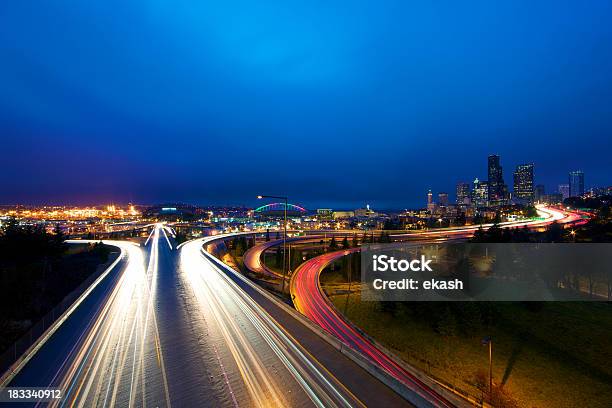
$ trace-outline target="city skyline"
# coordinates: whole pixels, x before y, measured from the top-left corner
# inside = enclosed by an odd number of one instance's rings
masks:
[[[529,201],[523,190],[517,196],[517,174],[527,170],[531,177],[529,187],[532,192],[532,199],[538,199],[538,188],[545,187],[545,194],[559,194],[565,198],[584,194],[591,189],[600,188],[609,188],[612,183],[604,183],[600,185],[584,184],[585,173],[581,170],[573,170],[566,173],[565,181],[550,185],[545,185],[539,182],[539,178],[536,174],[537,164],[531,163],[522,163],[510,168],[504,172],[504,167],[501,156],[496,154],[488,154],[487,159],[489,168],[484,171],[491,172],[491,158],[496,157],[495,166],[499,166],[499,170],[492,170],[500,175],[503,185],[499,186],[507,192],[506,203],[524,203]],[[336,205],[330,201],[305,201],[293,200],[305,205],[312,210],[316,208],[327,207],[332,207],[345,210],[370,206],[373,202],[378,209],[389,210],[396,210],[425,208],[441,200],[440,195],[444,195],[447,203],[460,204],[460,200],[467,199],[466,203],[474,204],[471,200],[474,194],[479,195],[477,184],[479,183],[484,186],[488,198],[480,197],[484,202],[476,205],[488,206],[497,204],[490,202],[488,196],[491,192],[491,188],[488,178],[482,178],[475,176],[470,181],[470,177],[460,178],[455,182],[454,187],[447,190],[427,188],[428,194],[427,203],[423,204],[423,191],[417,199],[412,198],[408,201],[416,203],[412,206],[404,205],[394,206],[376,205],[384,200],[368,199]],[[101,207],[110,204],[124,204],[153,205],[165,203],[178,203],[202,206],[232,206],[255,207],[259,206],[257,197],[251,198],[246,197],[241,201],[219,201],[197,202],[172,199],[157,201],[141,201],[127,200],[123,198],[90,202],[77,200],[61,202],[46,201],[30,202],[0,202],[0,206],[28,205],[35,206],[92,206]],[[581,192],[574,194],[570,192],[571,178],[573,174],[581,174]],[[521,180],[521,186],[526,180]],[[435,193],[435,199],[431,194]]]

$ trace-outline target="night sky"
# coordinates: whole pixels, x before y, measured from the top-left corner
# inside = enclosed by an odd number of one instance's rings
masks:
[[[0,7],[0,203],[81,203],[182,201],[198,204],[254,204],[256,194],[289,194],[291,201],[314,206],[353,207],[369,203],[375,208],[399,208],[423,205],[427,188],[454,193],[455,182],[486,178],[486,155],[500,154],[507,184],[511,184],[515,165],[534,161],[537,183],[544,183],[549,191],[567,180],[568,170],[584,169],[587,186],[612,184],[612,1],[389,1],[219,2],[151,0],[3,1]]]

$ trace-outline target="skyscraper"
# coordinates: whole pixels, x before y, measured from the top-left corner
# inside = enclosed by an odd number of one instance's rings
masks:
[[[469,183],[459,182],[461,183],[457,183],[456,190],[456,204],[459,205],[469,205],[470,203],[470,185]]]
[[[473,193],[472,200],[473,204],[477,207],[483,207],[488,206],[489,198],[488,194],[489,192],[489,186],[487,181],[480,181],[477,177],[473,183],[474,188],[473,189]]]
[[[444,207],[448,207],[449,203],[448,196],[448,194],[444,192],[440,192],[438,195],[438,202],[440,206]]]
[[[570,189],[569,184],[560,184],[558,187],[558,193],[561,194],[563,200],[564,200],[569,197],[570,197]]]
[[[584,193],[584,174],[582,170],[573,171],[569,172],[569,197],[575,197],[582,196]]]
[[[535,190],[534,195],[535,201],[541,201],[544,199],[545,193],[545,186],[540,184],[535,186]]]
[[[432,214],[435,208],[435,204],[433,201],[433,195],[431,189],[429,189],[427,196],[427,208]]]
[[[514,198],[525,201],[529,201],[533,200],[534,196],[534,164],[524,164],[522,165],[518,165],[514,174]]]
[[[502,168],[500,164],[500,157],[497,155],[488,155],[488,197],[489,205],[493,206],[497,206],[506,204],[507,194],[507,187],[504,182]]]

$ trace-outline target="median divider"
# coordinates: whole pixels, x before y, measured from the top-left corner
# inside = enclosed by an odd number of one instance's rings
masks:
[[[406,400],[418,407],[432,407],[432,404],[427,401],[400,381],[392,377],[388,372],[359,352],[326,331],[298,311],[257,285],[237,271],[225,264],[215,256],[201,248],[202,254],[224,270],[232,275],[286,312],[344,355],[371,375],[380,381]],[[446,397],[450,397],[456,406],[463,407],[481,406],[480,404],[470,403],[464,399],[456,398],[459,396],[451,392],[432,380],[419,374],[418,379],[429,379],[428,383],[438,392]],[[203,245],[211,242],[217,239],[226,239],[228,235],[223,236],[213,237],[203,241]]]

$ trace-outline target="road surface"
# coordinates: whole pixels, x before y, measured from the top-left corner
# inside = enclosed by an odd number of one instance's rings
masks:
[[[435,405],[448,406],[452,404],[396,362],[382,351],[341,316],[335,309],[320,287],[320,274],[327,265],[340,258],[352,252],[357,252],[360,248],[355,248],[348,250],[336,251],[319,256],[307,261],[298,267],[291,278],[290,287],[295,308],[321,327],[347,344],[359,351],[426,400]],[[537,207],[544,220],[540,220],[509,223],[502,223],[502,227],[519,227],[526,225],[531,228],[545,226],[553,222],[568,223],[580,222],[582,218],[578,213],[567,213],[556,209],[544,207]],[[422,240],[460,238],[470,237],[480,226],[432,231],[428,232],[404,234],[393,236],[405,238],[410,237]],[[485,229],[492,225],[483,225]]]
[[[186,286],[190,287],[199,306],[193,309],[202,312],[202,320],[215,330],[214,344],[226,344],[227,347],[217,349],[221,357],[234,362],[227,366],[231,371],[229,384],[239,401],[249,400],[260,406],[293,406],[314,405],[323,407],[342,406],[409,406],[407,402],[332,346],[283,308],[266,293],[209,254],[202,252],[202,245],[220,237],[193,240],[181,248],[180,261]]]
[[[254,246],[245,252],[244,257],[244,262],[252,272],[282,279],[282,274],[279,273],[266,266],[263,260],[262,256],[265,251],[272,247],[282,245],[284,241],[281,239],[264,242]],[[303,243],[311,241],[318,241],[323,239],[324,235],[304,236],[287,238],[287,244],[297,242]]]
[[[156,261],[158,245],[154,244],[146,264],[143,250],[133,243],[117,241],[102,241],[122,249],[121,259],[115,266],[105,272],[74,310],[65,319],[40,347],[24,364],[8,385],[12,387],[57,387],[63,390],[63,398],[54,404],[60,406],[100,406],[169,405],[169,397],[162,350],[160,346],[154,309],[157,273]],[[158,243],[159,229],[155,228],[153,242]]]
[[[171,228],[156,224],[145,244],[141,246],[128,242],[106,241],[122,249],[122,256],[108,269],[74,309],[18,368],[7,385],[13,387],[57,387],[63,389],[64,397],[52,406],[81,407],[113,406],[188,407],[214,406],[224,407],[255,406],[312,407],[409,406],[407,402],[358,366],[252,285],[240,279],[225,266],[201,250],[204,240],[191,241],[177,249]]]

